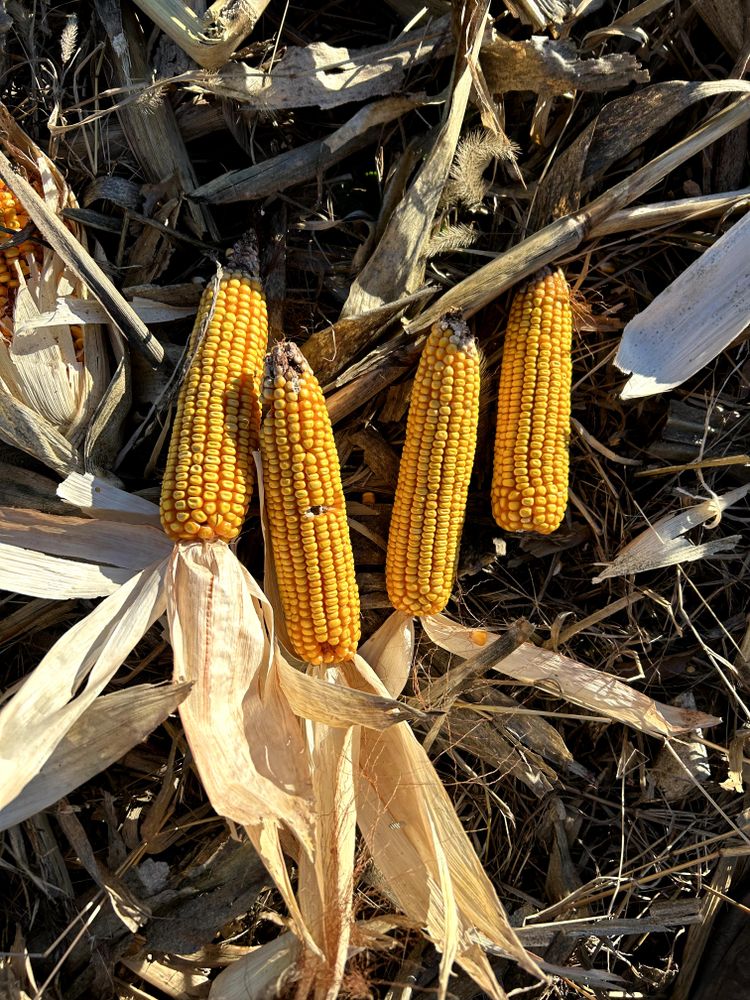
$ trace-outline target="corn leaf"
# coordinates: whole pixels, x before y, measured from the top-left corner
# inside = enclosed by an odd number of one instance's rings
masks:
[[[102,479],[96,477],[88,473],[84,474],[76,472],[67,476],[57,489],[57,496],[80,508],[86,509],[92,516],[103,517],[113,520],[125,520],[135,523],[160,527],[159,506],[139,496],[127,492]]]
[[[657,737],[669,737],[695,729],[715,725],[721,720],[701,712],[659,703],[611,675],[587,666],[566,656],[525,643],[498,663],[495,668],[498,672],[523,684],[532,685],[573,703]]]
[[[299,996],[313,996],[319,1000],[335,1000],[339,996],[353,922],[354,857],[356,834],[356,814],[354,780],[358,748],[358,727],[333,728],[319,722],[307,722],[305,726],[308,758],[313,787],[314,847],[312,855],[302,855],[299,862],[298,897],[303,918],[320,951],[320,956],[307,952],[302,958],[297,987]],[[341,682],[337,670],[320,668],[320,682],[334,691]]]
[[[400,908],[416,925],[421,926],[442,953],[441,994],[445,993],[447,976],[454,958],[491,997],[505,997],[478,942],[482,936],[533,974],[541,975],[537,965],[520,944],[457,816],[453,806],[428,756],[406,723],[378,733],[368,730],[361,730],[357,796],[358,822],[375,864]],[[385,688],[373,670],[359,655],[347,671],[351,686],[384,694]]]
[[[682,273],[642,311],[626,325],[615,362],[618,368],[632,374],[621,394],[623,399],[632,399],[663,392],[674,388],[696,373],[729,345],[746,328],[750,311],[750,215],[745,215]]]
[[[91,598],[112,595],[133,577],[133,571],[125,568],[95,565],[57,557],[11,544],[0,543],[0,589],[35,597],[64,599],[71,598]]]
[[[87,616],[68,630],[53,646],[0,712],[0,809],[13,801],[40,771],[60,742],[91,705],[150,626],[163,614],[165,607],[164,582],[165,563],[161,562],[136,575],[103,601]]]
[[[163,685],[143,684],[100,696],[77,720],[64,735],[36,776],[32,778],[20,794],[0,811],[0,828],[4,829],[17,824],[57,801],[112,764],[143,740],[172,712],[188,693],[190,686],[170,684]]]
[[[161,558],[167,558],[173,545],[161,530],[145,525],[136,525],[99,519],[59,516],[24,509],[0,508],[0,542],[44,553],[48,555],[66,557],[93,564],[139,570]]]
[[[750,483],[739,487],[721,496],[713,497],[678,513],[664,516],[637,536],[622,549],[613,562],[607,565],[592,582],[597,583],[610,578],[646,571],[709,557],[720,552],[734,550],[741,540],[739,535],[729,536],[697,544],[682,536],[686,532],[711,520],[717,525],[723,512],[750,492]]]

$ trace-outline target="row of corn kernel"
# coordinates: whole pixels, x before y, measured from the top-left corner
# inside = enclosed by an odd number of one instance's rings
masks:
[[[435,325],[427,339],[415,377],[389,535],[386,563],[386,584],[390,600],[396,609],[423,616],[441,611],[448,602],[453,583],[476,442],[479,410],[479,356],[475,342],[459,315],[448,315]],[[561,271],[542,270],[514,296],[507,328],[500,376],[492,490],[492,510],[499,525],[509,531],[553,532],[562,522],[568,499],[568,438],[570,415],[572,317],[568,285]]]
[[[32,255],[41,261],[42,251],[40,244],[31,239],[26,239],[16,245],[0,249],[0,319],[7,317],[11,311],[14,290],[20,285],[15,269],[17,265],[26,279],[29,275],[28,255]],[[30,220],[21,203],[3,181],[0,181],[0,245],[8,242],[12,239],[11,232],[22,232],[28,225]],[[84,328],[80,325],[71,325],[70,330],[76,360],[82,363],[84,354]]]
[[[188,347],[193,355],[178,401],[161,493],[161,519],[165,531],[176,541],[230,541],[238,536],[251,497],[254,481],[253,451],[260,445],[270,535],[288,632],[296,654],[313,663],[342,661],[354,656],[359,638],[359,600],[336,447],[323,393],[305,359],[293,344],[277,344],[266,357],[268,325],[266,303],[258,277],[257,249],[247,240],[232,255],[231,271],[222,275],[205,290]],[[266,412],[261,431],[259,399],[261,384]]]
[[[33,252],[36,248],[33,242],[26,240],[19,245],[0,250],[0,317],[6,312],[9,306],[12,290],[18,287],[19,283],[14,270],[14,262],[17,260],[24,275],[28,275],[28,266],[25,259],[26,254]],[[29,218],[17,198],[0,179],[0,225],[6,230],[19,233],[29,224]],[[10,233],[0,230],[0,243],[6,243],[12,238]]]
[[[359,638],[359,603],[338,458],[323,394],[305,358],[293,344],[275,345],[263,364],[267,335],[266,305],[257,274],[257,252],[246,248],[233,259],[234,269],[205,291],[189,346],[194,355],[179,398],[162,491],[161,515],[164,528],[175,540],[231,540],[237,536],[247,510],[254,480],[251,451],[261,445],[270,536],[289,636],[296,653],[311,662],[337,662],[354,655]],[[480,359],[476,343],[459,314],[448,314],[431,330],[417,369],[388,543],[385,580],[393,606],[412,614],[433,614],[446,606],[452,587],[474,455],[479,411]],[[501,372],[492,507],[499,524],[511,530],[553,531],[563,517],[567,498],[567,428],[570,405],[570,303],[564,276],[544,270],[518,292],[511,310]],[[266,415],[261,428],[259,401],[261,383]]]

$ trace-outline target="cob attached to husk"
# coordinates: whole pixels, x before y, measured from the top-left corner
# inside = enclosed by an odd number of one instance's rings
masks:
[[[459,313],[449,313],[433,326],[423,349],[414,383],[388,541],[386,565],[386,581],[389,598],[396,609],[416,615],[436,614],[447,605],[453,585],[477,437],[480,384],[480,356],[475,340]]]
[[[307,361],[293,343],[279,343],[267,355],[263,383],[263,419],[260,438],[266,511],[281,601],[290,642],[297,656],[313,664],[340,662],[353,658],[360,636],[360,608],[339,463],[334,437],[323,393]]]
[[[12,306],[13,292],[20,284],[15,268],[17,263],[24,276],[28,276],[29,270],[26,255],[34,253],[40,254],[41,247],[28,238],[19,243],[14,243],[13,233],[20,233],[29,226],[29,219],[20,202],[4,182],[0,180],[0,245],[0,310],[0,316],[5,316]]]
[[[568,500],[569,443],[572,365],[571,357],[572,315],[569,286],[562,271],[543,268],[517,291],[511,305],[504,345],[498,395],[498,406],[492,487],[492,511],[498,525],[508,531],[534,531],[548,535],[562,523]]]
[[[204,291],[189,344],[192,359],[180,391],[164,476],[161,497],[161,519],[165,532],[176,541],[222,539],[229,542],[238,536],[252,495],[255,473],[252,453],[258,446],[260,415],[259,395],[268,331],[266,302],[259,278],[258,255],[255,239],[246,238],[235,246],[226,269]]]

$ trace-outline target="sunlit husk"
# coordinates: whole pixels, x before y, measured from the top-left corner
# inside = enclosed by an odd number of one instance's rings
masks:
[[[93,324],[83,327],[66,324],[24,328],[25,323],[38,319],[40,313],[54,312],[58,297],[72,296],[85,300],[89,297],[88,290],[52,249],[37,244],[34,252],[24,254],[25,278],[19,263],[13,264],[19,287],[4,315],[0,316],[0,392],[8,394],[27,406],[44,421],[77,446],[81,444],[91,417],[102,398],[108,379],[108,366],[102,328]],[[0,147],[10,160],[42,196],[49,210],[58,215],[66,208],[77,208],[76,200],[56,166],[17,125],[5,108],[0,105]],[[13,437],[13,430],[0,423],[0,434],[12,444],[23,448]],[[86,237],[76,224],[65,222],[84,246]]]
[[[165,611],[164,563],[161,562],[134,575],[84,618],[73,626],[57,641],[0,712],[0,809],[16,799],[45,765],[60,742],[91,705],[144,634]]]

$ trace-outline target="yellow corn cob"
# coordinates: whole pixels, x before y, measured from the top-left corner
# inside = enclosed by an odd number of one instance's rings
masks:
[[[289,638],[298,656],[313,664],[339,662],[353,658],[360,637],[359,600],[337,452],[324,397],[310,366],[294,343],[276,344],[266,358],[263,385],[264,416],[261,428],[260,444],[264,475],[265,502],[281,599]]]
[[[165,532],[176,540],[231,540],[239,534],[255,484],[252,450],[257,448],[260,416],[259,393],[267,340],[267,308],[258,276],[258,255],[254,240],[246,239],[235,246],[226,270],[204,291],[190,342],[193,357],[180,393],[162,487],[161,519]]]
[[[8,309],[12,293],[11,290],[17,288],[19,283],[13,264],[17,259],[24,274],[28,274],[28,267],[24,255],[40,249],[38,245],[26,239],[19,245],[0,250],[0,316]],[[16,197],[0,179],[0,226],[18,233],[27,226],[30,219]],[[0,229],[0,245],[7,242],[13,237]]]
[[[389,535],[386,564],[386,581],[389,597],[395,609],[420,616],[439,612],[446,606],[452,589],[476,443],[479,410],[480,358],[476,343],[459,313],[448,314],[433,326],[425,345],[414,381]]]
[[[572,317],[569,288],[562,271],[545,268],[530,279],[517,293],[512,303],[505,339],[499,387],[492,493],[493,514],[499,526],[510,531],[534,531],[547,535],[561,524],[568,501],[568,492]]]

